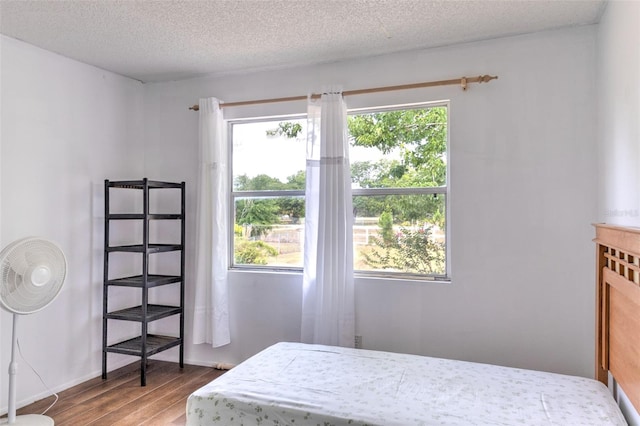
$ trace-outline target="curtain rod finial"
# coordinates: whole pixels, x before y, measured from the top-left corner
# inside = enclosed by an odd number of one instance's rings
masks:
[[[199,105],[195,104],[197,105],[194,105],[188,108],[190,109],[188,110],[199,111]]]

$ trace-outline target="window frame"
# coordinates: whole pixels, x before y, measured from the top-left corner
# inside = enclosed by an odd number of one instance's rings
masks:
[[[447,124],[446,141],[446,186],[407,188],[402,187],[382,188],[352,188],[352,196],[421,195],[443,195],[445,199],[445,275],[431,275],[416,273],[377,271],[354,270],[354,277],[403,280],[451,282],[450,243],[450,134],[451,130],[450,119],[450,100],[440,100],[372,107],[347,109],[347,115],[383,112],[407,109],[446,107]],[[296,120],[307,118],[307,113],[231,119],[227,120],[227,133],[226,138],[229,145],[228,154],[229,210],[229,225],[231,230],[235,229],[235,208],[236,200],[244,198],[260,198],[305,197],[306,190],[268,190],[234,191],[233,170],[233,125],[256,122]],[[228,248],[229,253],[228,266],[229,270],[282,273],[303,273],[303,267],[295,267],[260,265],[253,264],[247,265],[234,263],[234,232],[230,231],[229,235]]]

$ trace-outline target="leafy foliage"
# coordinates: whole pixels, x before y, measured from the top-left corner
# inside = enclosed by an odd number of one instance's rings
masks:
[[[426,108],[399,110],[350,116],[348,122],[349,132],[353,139],[352,145],[378,149],[386,155],[397,149],[400,149],[401,162],[392,164],[388,168],[389,176],[394,182],[394,186],[404,187],[409,186],[440,186],[446,184],[446,162],[444,154],[446,150],[447,111],[445,107]]]
[[[234,188],[236,191],[251,190],[276,190],[285,189],[286,185],[276,178],[264,174],[260,174],[252,178],[250,178],[245,174],[236,177],[234,181]]]
[[[379,224],[381,231],[381,236],[383,244],[389,244],[393,242],[395,237],[393,230],[393,218],[391,212],[387,210],[380,215],[379,220]]]
[[[348,123],[353,145],[379,150],[385,154],[389,154],[395,150],[399,153],[399,159],[385,159],[375,162],[368,161],[351,163],[352,181],[362,188],[387,188],[434,187],[446,185],[446,172],[447,112],[445,106],[426,109],[401,110],[350,116]],[[384,210],[390,210],[398,223],[427,221],[442,227],[444,223],[444,204],[438,197],[420,196],[388,196],[386,197],[355,197],[354,204],[358,215],[367,216],[379,216]]]
[[[235,263],[240,264],[253,264],[266,265],[269,257],[277,256],[278,252],[277,249],[270,245],[260,240],[253,241],[238,239],[236,239],[236,247],[234,255]]]
[[[363,253],[366,262],[374,268],[387,269],[405,272],[429,274],[444,274],[445,270],[444,264],[445,252],[444,244],[435,241],[431,235],[431,227],[421,228],[417,230],[401,227],[399,232],[389,238],[382,227],[381,237],[371,237],[374,247],[372,251]]]
[[[254,237],[266,234],[272,229],[271,225],[279,223],[282,217],[287,216],[295,223],[304,215],[304,199],[289,197],[271,199],[258,199],[254,198],[238,199],[236,203],[236,223],[243,225],[252,225],[250,237]],[[234,181],[234,191],[270,190],[305,189],[305,171],[300,171],[296,174],[288,177],[285,183],[276,178],[261,174],[250,179],[246,174],[237,176]]]
[[[236,200],[236,223],[246,226],[251,225],[250,237],[254,237],[266,234],[272,227],[271,225],[279,222],[280,218],[278,212],[278,208],[274,200],[268,199],[254,199],[249,198],[245,199],[240,199]]]
[[[298,123],[288,122],[281,122],[276,129],[267,130],[267,136],[273,137],[285,135],[288,138],[296,138],[302,130],[302,126]]]

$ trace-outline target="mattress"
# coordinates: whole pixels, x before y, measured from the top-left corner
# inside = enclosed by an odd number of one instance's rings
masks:
[[[269,425],[288,426],[313,425],[328,426],[497,425],[574,425],[589,426],[626,425],[624,418],[606,386],[597,381],[579,377],[413,355],[316,345],[282,342],[269,347],[190,395],[187,402],[187,425]]]

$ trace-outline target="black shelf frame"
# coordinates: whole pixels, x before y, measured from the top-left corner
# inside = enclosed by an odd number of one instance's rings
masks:
[[[141,180],[121,181],[113,181],[105,180],[104,262],[103,281],[103,325],[102,378],[107,379],[107,353],[116,353],[140,357],[141,386],[146,386],[146,370],[148,357],[179,345],[179,366],[184,368],[184,287],[185,265],[185,183],[152,181],[145,178]],[[140,275],[117,278],[109,278],[109,254],[116,252],[142,253],[142,271]],[[110,188],[142,190],[143,206],[143,213],[110,213]],[[111,221],[136,220],[142,221],[142,243],[112,246],[109,240]],[[180,190],[181,206],[180,213],[161,214],[151,213],[149,207],[151,189],[173,188]],[[180,220],[181,238],[180,243],[149,243],[149,222],[155,220]],[[149,256],[154,253],[180,251],[180,275],[162,275],[149,273]],[[139,289],[141,293],[141,305],[109,312],[108,307],[109,287],[126,287]],[[140,336],[108,345],[108,320],[132,321],[140,323]],[[179,306],[149,304],[149,288],[179,284],[180,292]],[[153,321],[179,315],[179,336],[165,336],[148,333],[148,324]]]
[[[182,245],[178,244],[133,244],[135,245],[112,246],[106,248],[105,250],[108,252],[128,252],[147,253],[147,254],[173,251],[182,250]]]
[[[147,310],[146,318],[143,314],[143,308],[141,305],[110,312],[106,314],[108,319],[115,319],[128,321],[141,322],[145,320],[150,321],[154,321],[171,316],[182,313],[182,307],[176,306],[149,304],[147,306]]]
[[[182,281],[182,276],[158,275],[148,274],[146,282],[146,287],[149,288],[166,285]],[[136,276],[125,277],[121,278],[108,280],[107,285],[113,286],[136,287],[141,288],[145,287],[144,276],[142,275],[138,275]]]
[[[117,343],[106,347],[104,352],[117,353],[141,357],[145,359],[153,355],[163,351],[182,344],[182,339],[169,336],[156,335],[152,334],[147,334],[146,337],[140,336]]]
[[[144,214],[140,213],[115,213],[109,215],[108,220],[140,220],[145,219]],[[170,220],[181,219],[181,215],[177,214],[149,214],[146,219],[153,220]]]

